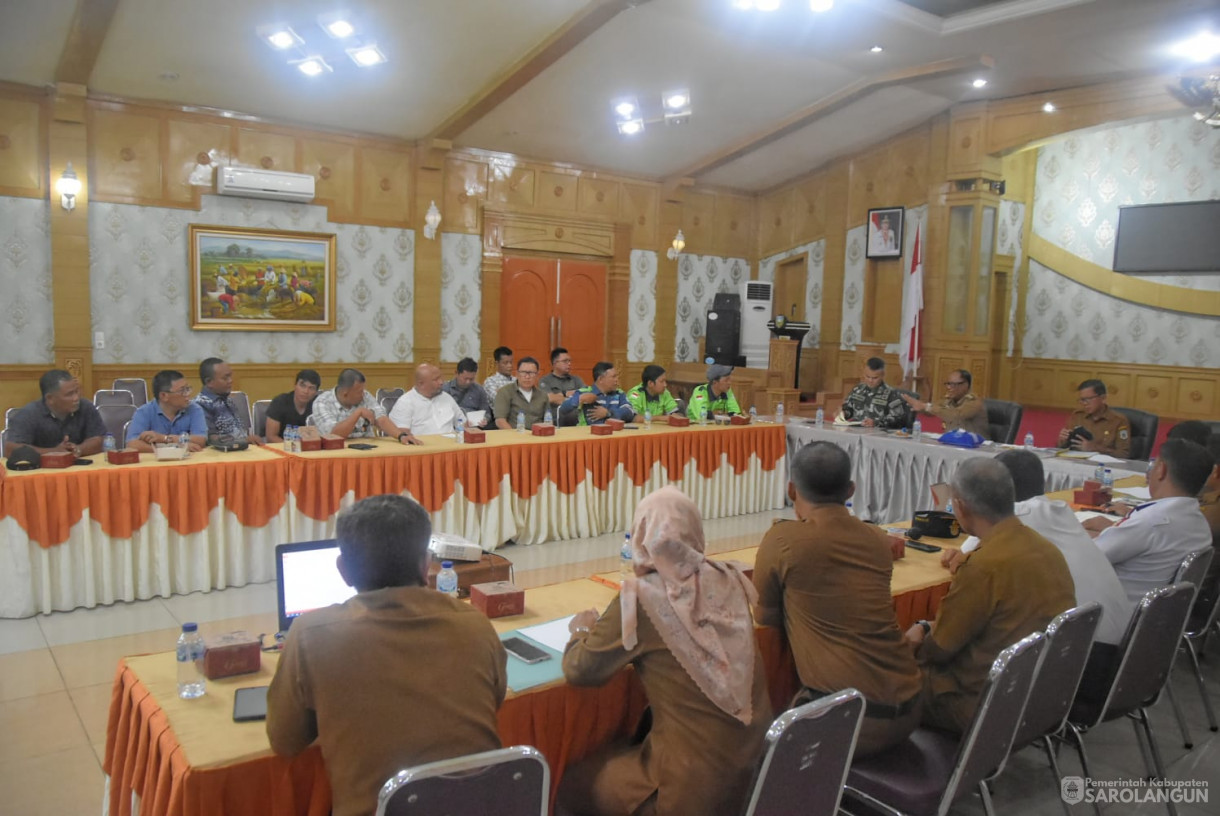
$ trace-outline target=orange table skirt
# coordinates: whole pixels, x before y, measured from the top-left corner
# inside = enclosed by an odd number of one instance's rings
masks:
[[[195,769],[188,766],[166,717],[134,672],[121,660],[115,679],[108,723],[104,770],[110,777],[108,812],[114,816],[130,816],[132,792],[140,797],[140,814],[146,816],[323,816],[330,812],[331,794],[320,751],[315,745],[290,761],[270,754],[215,768]],[[563,683],[522,694],[506,701],[499,712],[499,732],[504,745],[525,744],[539,748],[552,768],[552,795],[566,768],[612,740],[631,734],[647,702],[634,672],[627,669],[599,689],[577,688]],[[760,628],[756,632],[775,715],[784,710],[799,686],[790,651],[781,630]],[[900,626],[905,628],[921,617],[933,617],[949,585],[945,584],[895,596]]]

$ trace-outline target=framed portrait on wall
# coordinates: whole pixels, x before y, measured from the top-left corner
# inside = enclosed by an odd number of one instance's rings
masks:
[[[336,235],[330,234],[191,224],[189,228],[190,278],[193,330],[335,331]]]
[[[867,228],[866,259],[882,259],[897,258],[901,256],[903,247],[902,238],[904,211],[902,207],[888,207],[868,210]]]

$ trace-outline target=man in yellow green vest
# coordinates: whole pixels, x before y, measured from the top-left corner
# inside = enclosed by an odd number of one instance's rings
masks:
[[[645,367],[642,373],[642,381],[627,392],[627,397],[637,416],[649,415],[653,421],[666,422],[669,415],[680,413],[680,409],[675,399],[667,390],[666,370],[658,365],[652,364]]]
[[[694,387],[687,412],[691,421],[699,421],[704,410],[709,419],[718,414],[734,415],[743,413],[731,389],[731,381],[732,367],[713,363],[707,370],[707,383]]]

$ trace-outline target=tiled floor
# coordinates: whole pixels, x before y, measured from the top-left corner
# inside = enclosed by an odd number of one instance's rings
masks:
[[[275,591],[273,583],[16,620],[0,621],[0,812],[17,816],[70,816],[100,813],[104,784],[101,766],[112,683],[118,658],[127,655],[172,650],[182,621],[198,621],[205,632],[241,629],[258,633],[275,631]],[[1172,778],[1209,782],[1213,802],[1178,806],[1183,816],[1220,813],[1220,736],[1208,732],[1197,691],[1184,669],[1172,680],[1194,730],[1195,749],[1184,751],[1167,702],[1153,709],[1154,728]],[[513,545],[499,551],[514,562],[517,583],[530,587],[615,569],[621,534],[527,547]],[[995,786],[996,812],[1013,816],[1059,813],[1058,783],[1053,783],[1045,759],[1030,749],[1009,760],[1009,768]],[[1131,726],[1115,721],[1089,735],[1090,758],[1099,777],[1114,779],[1137,775],[1141,762]],[[720,552],[757,544],[776,512],[706,523],[709,552]],[[1212,698],[1220,705],[1220,647],[1205,668]],[[1107,805],[1106,814],[1163,813],[1163,804]],[[1063,750],[1060,759],[1064,774],[1080,773],[1073,751]],[[982,812],[976,799],[966,799],[952,813],[975,814]]]

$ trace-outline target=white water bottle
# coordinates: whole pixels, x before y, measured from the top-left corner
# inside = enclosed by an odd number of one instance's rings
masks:
[[[652,424],[652,416],[649,410],[646,407],[643,414],[644,420],[644,428],[651,428]]]
[[[1032,431],[1027,432],[1024,438],[1024,448],[1027,450],[1032,450],[1035,446],[1035,439]]]
[[[852,501],[848,500],[845,504],[847,510],[850,516],[854,516],[855,515]]]
[[[523,411],[518,413],[517,418],[516,430],[520,433],[525,433],[526,429],[525,424],[525,415]]]
[[[436,589],[440,592],[456,599],[458,596],[458,578],[457,573],[453,570],[453,561],[442,561],[441,570],[437,573],[436,584]]]
[[[1104,489],[1112,489],[1114,481],[1113,470],[1105,467],[1103,475],[1102,484]]]
[[[620,576],[620,583],[624,581],[630,576],[634,574],[631,545],[631,537],[629,532],[625,534],[623,543],[620,550],[620,562],[619,566]]]
[[[204,695],[206,690],[206,682],[200,668],[204,653],[204,644],[196,623],[190,622],[182,624],[182,632],[177,642],[176,655],[178,696],[185,700],[196,699]]]
[[[459,444],[464,443],[465,419],[463,415],[459,414],[456,421],[456,434],[455,436],[456,440]]]
[[[752,405],[749,410],[749,413],[751,424],[755,424],[757,421],[758,413],[756,407]]]
[[[545,413],[544,420],[545,424],[553,424],[553,417],[552,412],[550,408],[548,408]]]
[[[179,447],[184,450],[188,450],[190,439],[190,434],[184,431],[179,438]]]
[[[784,404],[781,402],[776,404],[775,417],[777,424],[785,424],[785,419]]]
[[[912,426],[912,438],[916,441],[920,441],[922,438],[922,425],[919,419],[916,418]]]
[[[114,452],[117,448],[117,444],[115,436],[110,433],[106,433],[103,438],[103,451],[107,453]]]
[[[815,414],[815,427],[820,429],[824,427],[825,413],[823,407],[818,407]]]
[[[700,425],[707,425],[708,419],[708,410],[706,406],[705,406],[700,409]]]

